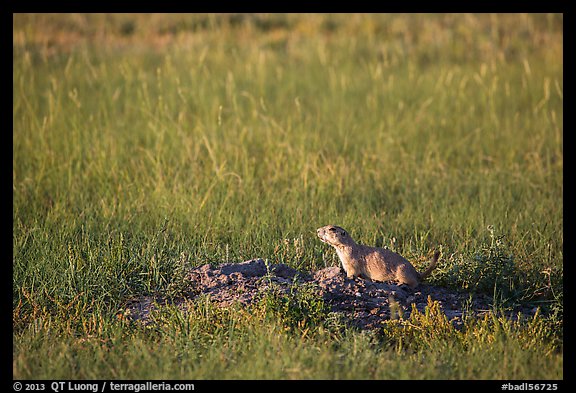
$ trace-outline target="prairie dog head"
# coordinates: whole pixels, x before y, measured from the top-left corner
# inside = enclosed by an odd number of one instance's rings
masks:
[[[317,234],[321,241],[335,247],[347,246],[351,246],[355,244],[353,240],[347,232],[347,231],[342,228],[338,226],[328,225],[317,229]]]

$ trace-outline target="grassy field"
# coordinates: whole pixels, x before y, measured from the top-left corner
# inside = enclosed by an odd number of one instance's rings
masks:
[[[302,378],[401,379],[563,379],[563,15],[281,15],[14,15],[13,19],[13,374],[16,379],[136,378],[153,379]],[[363,244],[387,246],[416,261],[441,245],[444,255],[430,283],[494,296],[494,312],[480,320],[469,319],[462,330],[451,328],[431,303],[429,313],[392,321],[369,335],[347,328],[316,299],[279,308],[283,300],[272,296],[248,309],[219,309],[200,298],[190,316],[173,309],[163,310],[154,328],[143,328],[118,317],[125,301],[146,294],[178,295],[186,268],[206,263],[235,262],[258,257],[310,271],[338,263],[335,253],[315,238],[315,228],[328,224],[341,225]],[[498,311],[518,304],[542,308],[536,317],[509,322]]]

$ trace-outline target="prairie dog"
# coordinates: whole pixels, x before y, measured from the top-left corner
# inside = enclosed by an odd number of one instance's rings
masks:
[[[328,225],[317,229],[317,234],[321,241],[326,243],[334,247],[345,271],[348,278],[352,278],[355,276],[374,281],[395,281],[401,284],[406,284],[413,289],[425,278],[429,275],[436,266],[440,253],[436,251],[429,267],[422,273],[417,272],[413,265],[407,260],[399,254],[387,249],[362,245],[356,243],[344,229],[338,226]]]

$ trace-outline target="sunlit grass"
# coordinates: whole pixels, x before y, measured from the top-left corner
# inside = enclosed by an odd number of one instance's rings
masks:
[[[345,227],[361,243],[389,246],[415,260],[442,244],[444,258],[430,282],[477,291],[491,287],[484,277],[472,288],[463,272],[479,272],[477,261],[501,262],[489,252],[494,233],[502,237],[513,277],[523,277],[514,300],[561,306],[563,249],[563,110],[562,15],[70,15],[15,15],[13,47],[13,245],[14,373],[24,378],[58,378],[77,377],[146,378],[152,364],[164,362],[158,373],[175,377],[221,378],[240,363],[236,378],[267,378],[257,372],[268,362],[226,329],[216,341],[197,349],[195,363],[167,359],[172,350],[186,345],[120,325],[115,314],[128,297],[172,290],[181,267],[261,257],[309,271],[337,263],[334,253],[315,239],[314,228],[331,223]],[[277,378],[375,378],[474,378],[481,362],[465,367],[456,359],[472,355],[466,348],[451,352],[452,367],[387,375],[384,369],[399,370],[407,365],[396,356],[356,374],[335,372],[338,355],[351,341],[364,340],[351,333],[344,341],[334,340],[332,350],[309,341],[297,342],[298,352],[286,353]],[[502,369],[500,378],[540,378],[547,366],[561,374],[561,355],[550,353],[543,357],[549,363],[541,367],[520,345],[497,355],[517,365]],[[298,341],[287,336],[267,337],[273,326],[249,331],[266,353],[286,350]],[[366,344],[356,355],[367,362],[379,356],[380,344]],[[100,366],[87,371],[76,356],[98,356]],[[222,360],[223,340],[233,347],[234,361]],[[422,351],[440,357],[440,348]],[[488,357],[489,345],[480,350]]]

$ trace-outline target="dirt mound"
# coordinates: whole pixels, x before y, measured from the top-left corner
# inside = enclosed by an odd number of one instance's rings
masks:
[[[235,302],[250,304],[258,294],[266,290],[273,284],[277,284],[281,289],[288,290],[291,283],[308,281],[310,277],[284,264],[271,265],[267,267],[262,258],[239,263],[226,263],[214,268],[207,264],[194,269],[188,274],[187,279],[196,293],[208,294],[212,300],[222,306],[228,306]]]
[[[329,267],[310,274],[301,272],[283,264],[266,264],[261,258],[238,263],[225,263],[213,268],[208,264],[192,269],[186,277],[189,287],[187,296],[169,301],[185,310],[186,300],[194,298],[201,294],[208,295],[212,301],[224,308],[236,302],[247,305],[254,301],[262,292],[267,290],[273,285],[285,293],[289,292],[292,285],[296,285],[306,282],[315,284],[327,305],[335,312],[343,314],[352,325],[362,329],[376,328],[384,321],[401,315],[409,317],[413,303],[421,313],[428,303],[428,296],[439,302],[444,314],[458,327],[461,323],[463,304],[466,303],[468,312],[479,314],[489,311],[491,298],[481,295],[472,296],[468,294],[430,285],[422,284],[413,290],[406,286],[399,286],[392,283],[367,282],[361,279],[347,279],[340,267]],[[169,302],[165,298],[147,296],[129,302],[126,306],[125,317],[146,324],[151,323],[151,311]]]

